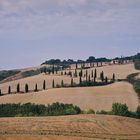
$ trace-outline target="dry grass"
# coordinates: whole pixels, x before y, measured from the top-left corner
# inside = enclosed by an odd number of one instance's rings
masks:
[[[133,89],[133,88],[130,84],[123,82],[117,83],[110,85],[102,87],[93,87],[79,88],[57,89],[51,89],[52,85],[52,80],[54,79],[55,80],[55,84],[60,84],[62,79],[63,81],[64,79],[64,83],[70,83],[71,79],[69,76],[51,75],[50,76],[43,74],[39,75],[9,82],[2,84],[0,84],[0,88],[2,91],[2,93],[7,93],[8,88],[9,84],[12,88],[12,91],[15,92],[16,90],[16,86],[19,82],[21,86],[21,90],[25,91],[24,90],[24,87],[27,82],[30,90],[34,90],[35,83],[38,83],[38,88],[42,90],[43,80],[46,80],[47,86],[48,91],[41,91],[36,93],[20,94],[16,94],[7,95],[0,97],[0,103],[25,103],[30,102],[40,104],[46,104],[55,102],[72,103],[79,106],[83,109],[87,109],[92,108],[96,110],[110,110],[112,105],[112,103],[116,102],[125,103],[128,105],[130,110],[135,111],[135,110],[138,105],[138,99],[136,94]],[[97,68],[98,74],[103,70],[106,74],[107,76],[111,78],[112,77],[112,73],[116,73],[116,78],[122,79],[126,78],[127,75],[138,71],[134,69],[134,64],[128,64],[126,65],[115,65],[100,67]],[[79,78],[74,78],[74,82],[79,82]]]
[[[50,89],[46,91],[42,91],[35,93],[17,94],[7,95],[0,97],[0,103],[25,103],[29,102],[39,104],[45,104],[57,102],[67,103],[71,103],[79,106],[83,109],[87,109],[92,108],[96,110],[110,110],[112,106],[112,103],[116,102],[125,103],[127,104],[130,110],[135,111],[135,110],[138,105],[138,100],[137,95],[134,91],[132,85],[126,82],[118,82],[111,85],[100,87],[88,87],[78,88]]]
[[[140,138],[140,120],[133,119],[121,117],[93,115],[79,115],[75,116],[68,116],[56,117],[26,118],[1,118],[0,121],[0,140],[12,140],[19,139],[21,140],[26,139],[31,140],[35,139],[46,140],[62,140],[66,139],[71,140],[91,140],[89,139],[96,140],[108,139],[127,140],[139,140]]]
[[[42,74],[26,78],[25,78],[18,80],[13,81],[2,84],[0,84],[0,89],[1,89],[3,93],[7,93],[9,84],[12,87],[12,91],[15,92],[16,90],[16,86],[19,82],[21,86],[21,90],[24,91],[24,87],[26,83],[28,83],[30,90],[34,90],[35,85],[37,82],[39,90],[40,89],[42,89],[43,81],[46,80],[48,90],[50,88],[52,88],[52,82],[53,78],[55,81],[55,85],[57,84],[61,84],[61,80],[63,80],[65,84],[70,84],[71,78],[70,76],[61,76],[59,71],[58,75],[48,75]],[[101,71],[104,71],[105,75],[106,76],[111,79],[114,72],[116,74],[116,78],[119,79],[125,79],[127,76],[128,75],[132,73],[139,72],[136,70],[135,69],[133,64],[128,64],[126,65],[112,65],[108,66],[100,67],[97,68],[97,74],[99,78],[99,76]],[[79,83],[79,78],[74,78],[74,82],[77,83]],[[94,70],[94,68],[92,69],[88,69],[88,73],[91,74],[91,70]],[[86,70],[85,69],[83,73],[85,74]],[[74,70],[71,71],[74,72]],[[68,73],[68,70],[67,71]]]

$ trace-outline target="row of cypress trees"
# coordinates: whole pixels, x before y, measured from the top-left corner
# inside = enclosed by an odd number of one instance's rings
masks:
[[[97,76],[97,70],[95,68],[94,73],[92,69],[91,75],[88,75],[88,71],[86,69],[86,75],[85,73],[86,78],[86,82],[88,83],[92,82],[90,81],[96,82]],[[102,71],[100,74],[100,79],[101,81],[106,83],[107,85],[108,81],[108,78],[104,76],[104,72]],[[79,84],[77,84],[77,86],[81,85],[83,81],[82,82],[83,72],[81,68],[81,71],[79,73]],[[20,88],[20,84],[18,82],[16,89],[16,93],[20,93],[21,92]],[[29,86],[26,82],[25,87],[25,93],[28,93],[29,91]],[[71,85],[70,83],[69,87],[73,87],[74,86],[74,82],[72,77],[71,79]],[[34,92],[38,92],[38,87],[37,82],[35,85]],[[46,82],[44,79],[43,84],[43,90],[46,90]],[[65,87],[64,81],[62,79],[60,87]],[[52,84],[52,88],[55,88],[55,82],[53,78]],[[8,89],[8,94],[11,94],[11,86],[9,86]],[[113,83],[115,80],[115,74],[113,74],[112,79]],[[2,94],[0,89],[0,95]]]

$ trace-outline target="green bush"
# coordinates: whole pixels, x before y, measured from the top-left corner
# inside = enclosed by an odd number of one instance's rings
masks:
[[[95,114],[95,111],[93,109],[89,109],[85,111],[84,110],[84,114]]]
[[[129,113],[128,108],[126,104],[116,103],[115,102],[112,106],[112,113],[113,115],[124,116],[129,116],[130,115],[130,111]]]
[[[140,119],[140,106],[138,106],[137,109],[136,113],[138,118]]]
[[[102,111],[97,111],[96,114],[102,114],[107,115],[109,113],[107,111],[101,110]]]
[[[54,103],[51,105],[46,106],[44,105],[37,105],[29,103],[25,104],[22,104],[24,105],[18,104],[0,104],[0,117],[13,117],[30,116],[50,116],[67,115],[72,115],[79,114],[81,113],[81,109],[78,107],[71,104]]]

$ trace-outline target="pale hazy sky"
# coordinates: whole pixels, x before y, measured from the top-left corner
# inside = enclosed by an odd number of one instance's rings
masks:
[[[132,55],[140,51],[140,0],[0,0],[0,69],[10,69],[14,68],[38,65],[47,59],[53,58],[68,59],[66,58],[80,59],[84,59],[91,55],[98,57],[112,57],[124,55]]]

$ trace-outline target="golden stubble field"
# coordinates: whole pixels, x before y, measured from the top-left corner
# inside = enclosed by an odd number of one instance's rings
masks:
[[[28,83],[31,90],[35,89],[34,88],[35,83],[38,83],[38,88],[42,88],[43,79],[44,80],[46,80],[47,86],[48,89],[44,91],[40,91],[36,93],[33,92],[29,93],[19,94],[15,94],[7,95],[0,97],[0,103],[27,103],[29,102],[39,104],[46,104],[44,105],[50,104],[55,102],[70,103],[77,105],[82,109],[86,109],[93,108],[95,111],[100,110],[110,110],[112,106],[112,103],[116,102],[125,103],[127,104],[130,110],[135,111],[137,106],[139,105],[137,94],[134,91],[132,85],[126,82],[117,82],[113,84],[107,86],[99,87],[93,87],[71,88],[65,88],[51,89],[52,84],[52,80],[55,79],[55,83],[61,83],[61,80],[64,80],[64,83],[70,83],[71,79],[69,76],[50,75],[50,76],[42,74],[39,75],[22,79],[10,82],[5,83],[0,85],[0,89],[2,89],[2,92],[7,92],[9,84],[10,85],[11,85],[13,92],[14,90],[15,92],[17,83],[21,83],[21,89],[24,90],[24,87],[25,83]],[[138,71],[134,69],[134,65],[132,64],[129,64],[125,65],[113,65],[109,66],[99,67],[97,69],[98,74],[103,70],[107,76],[111,78],[112,77],[112,73],[115,73],[117,79],[125,79],[127,75],[131,74],[132,73],[138,72]],[[79,78],[74,78],[74,82],[79,82]]]
[[[26,140],[24,139],[33,140],[101,140],[105,139],[124,140],[139,140],[140,138],[140,120],[138,120],[130,118],[111,116],[97,115],[75,115],[73,116],[69,116],[49,117],[45,117],[23,118],[1,118],[0,121],[0,140]]]

